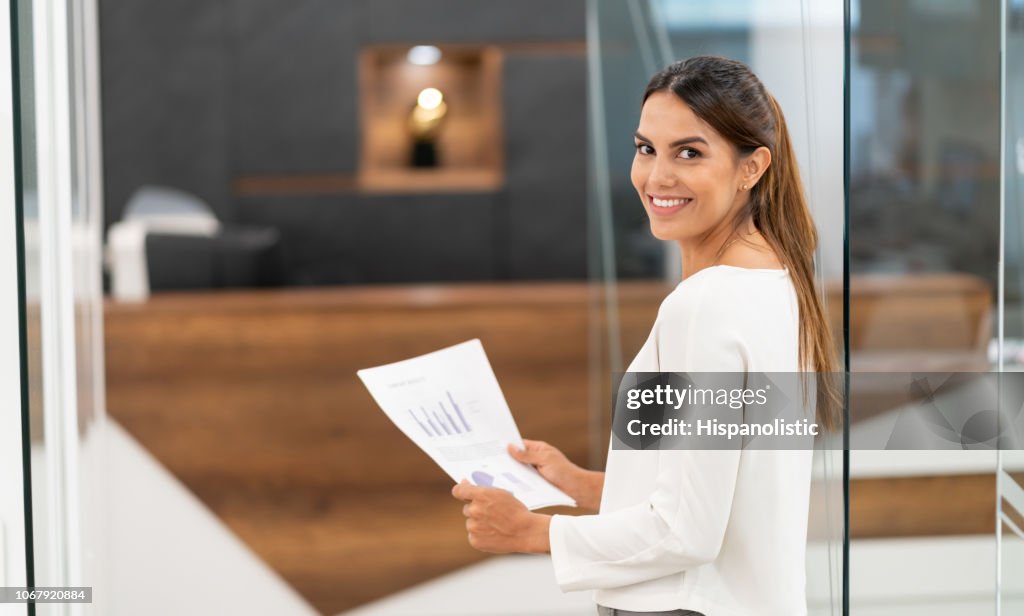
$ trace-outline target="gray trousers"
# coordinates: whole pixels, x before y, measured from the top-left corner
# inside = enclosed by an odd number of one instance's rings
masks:
[[[705,616],[697,611],[679,609],[678,610],[651,612],[640,612],[616,609],[598,605],[597,610],[598,616]]]

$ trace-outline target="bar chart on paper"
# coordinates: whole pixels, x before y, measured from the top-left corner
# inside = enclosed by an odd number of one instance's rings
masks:
[[[444,405],[446,401],[438,400],[436,404],[436,410],[429,410],[424,406],[420,406],[417,412],[412,409],[408,410],[409,414],[419,425],[424,434],[429,437],[449,436],[453,434],[470,434],[472,430],[461,409],[450,392],[446,391],[448,406]]]
[[[523,446],[520,434],[479,340],[471,341],[391,364],[360,370],[358,374],[378,405],[403,433],[426,453],[455,481],[467,479],[478,485],[509,490],[530,509],[557,504],[575,504],[572,499],[545,480],[533,467],[514,460],[506,451],[507,445]]]

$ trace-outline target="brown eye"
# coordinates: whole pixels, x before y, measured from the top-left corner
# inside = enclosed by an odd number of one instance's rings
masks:
[[[683,148],[680,152],[679,157],[686,159],[692,159],[700,157],[700,152],[692,148]]]
[[[648,144],[640,143],[635,145],[636,149],[639,154],[645,155],[649,155],[654,153],[653,148]]]

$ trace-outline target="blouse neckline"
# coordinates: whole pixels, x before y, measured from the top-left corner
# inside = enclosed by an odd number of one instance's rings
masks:
[[[722,264],[705,267],[686,278],[682,279],[679,283],[680,284],[693,279],[710,270],[719,269],[724,269],[755,274],[769,274],[779,276],[789,276],[789,268],[748,268]]]

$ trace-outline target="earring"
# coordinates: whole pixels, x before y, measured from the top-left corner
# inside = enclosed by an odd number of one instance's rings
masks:
[[[743,190],[747,190],[748,189],[748,185],[746,184],[745,183],[742,187]]]

